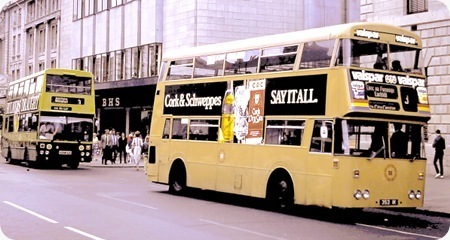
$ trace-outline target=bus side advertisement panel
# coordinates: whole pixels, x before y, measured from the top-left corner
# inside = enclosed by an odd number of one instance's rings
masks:
[[[326,99],[327,75],[323,74],[324,75],[301,76],[278,78],[267,79],[265,113],[267,115],[325,115],[326,109]]]
[[[223,98],[227,88],[227,82],[216,82],[214,83],[209,83],[191,84],[171,86],[166,86],[164,98],[164,114],[183,115],[221,115],[222,98]]]

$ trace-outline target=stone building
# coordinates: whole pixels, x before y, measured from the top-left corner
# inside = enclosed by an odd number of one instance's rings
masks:
[[[95,73],[97,116],[100,120],[100,129],[113,127],[124,132],[139,130],[145,133],[150,118],[152,102],[160,59],[166,50],[188,47],[277,33],[287,32],[360,20],[360,2],[356,0],[325,1],[309,0],[296,1],[292,0],[258,0],[248,1],[188,0],[184,1],[168,0],[15,0],[9,2],[0,13],[0,73],[10,80],[19,78],[40,70],[51,67],[83,69]]]
[[[431,119],[429,122],[429,144],[427,144],[427,158],[432,161],[434,151],[430,145],[435,136],[435,130],[440,129],[443,135],[447,140],[447,147],[450,142],[450,36],[450,11],[444,3],[446,1],[434,0],[414,0],[400,1],[378,0],[361,0],[361,20],[389,23],[394,23],[397,25],[416,32],[422,38],[424,47],[422,53],[424,61],[423,66],[428,76],[428,84],[429,102],[431,106]],[[447,150],[444,162],[447,166],[450,166],[450,151]]]

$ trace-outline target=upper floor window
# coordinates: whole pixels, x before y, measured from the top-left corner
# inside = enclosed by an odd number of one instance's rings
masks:
[[[428,10],[428,0],[408,0],[407,3],[407,14],[411,14],[423,12],[427,12]]]

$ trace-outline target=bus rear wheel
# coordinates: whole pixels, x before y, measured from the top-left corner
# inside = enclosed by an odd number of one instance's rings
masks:
[[[79,161],[77,160],[71,160],[68,164],[69,168],[72,169],[77,169],[79,166]]]
[[[287,211],[291,209],[294,205],[294,193],[293,184],[291,179],[287,173],[278,173],[273,175],[269,180],[266,197],[268,201],[270,208],[277,211]]]
[[[10,150],[8,150],[7,156],[5,160],[6,160],[7,163],[12,164],[14,163],[12,159],[12,154]]]
[[[176,162],[172,167],[172,168],[169,175],[169,192],[173,194],[180,195],[184,194],[186,191],[187,186],[186,185],[186,171],[182,162]]]

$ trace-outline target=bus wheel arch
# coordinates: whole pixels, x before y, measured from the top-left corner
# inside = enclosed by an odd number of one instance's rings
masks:
[[[280,211],[288,210],[293,207],[294,203],[294,186],[291,175],[289,174],[287,170],[282,168],[278,168],[273,171],[270,175],[267,183],[266,194],[266,200],[268,201],[269,207],[275,210]]]
[[[173,194],[181,195],[182,194],[186,191],[187,185],[187,179],[186,168],[184,162],[180,159],[176,159],[172,164],[169,174],[169,192]]]

